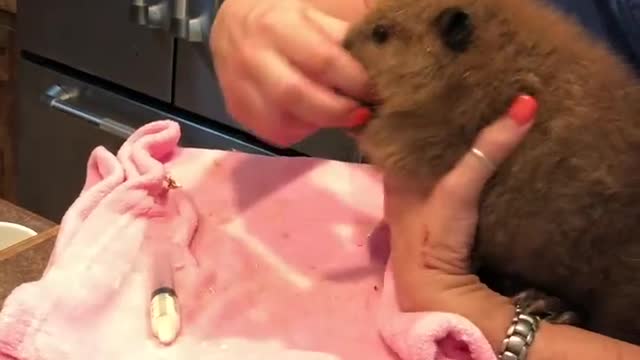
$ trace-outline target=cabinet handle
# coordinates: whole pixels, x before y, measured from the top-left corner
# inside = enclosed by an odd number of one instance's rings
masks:
[[[169,6],[168,1],[164,0],[158,1],[152,4],[151,5],[149,0],[132,0],[129,9],[129,18],[131,22],[143,26],[154,29],[159,28],[163,28],[167,26],[169,13]]]
[[[189,0],[174,0],[173,12],[170,25],[170,29],[173,35],[177,38],[192,42],[204,42],[206,36],[208,32],[204,27],[206,26],[206,15],[202,13],[199,17],[191,18],[189,15],[190,4]]]
[[[73,99],[77,99],[78,95],[78,90],[67,90],[58,85],[52,85],[45,93],[44,97],[47,104],[52,108],[85,120],[91,124],[96,126],[105,131],[126,140],[135,130],[135,129],[108,118],[97,115],[70,104],[66,101]]]

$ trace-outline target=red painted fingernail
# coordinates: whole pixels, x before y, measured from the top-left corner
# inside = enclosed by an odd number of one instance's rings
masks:
[[[524,126],[530,123],[534,118],[536,111],[537,113],[538,104],[535,98],[527,95],[520,95],[514,102],[509,110],[508,115],[514,122],[520,126]]]
[[[364,107],[360,107],[351,113],[348,119],[348,123],[350,127],[354,127],[359,126],[364,124],[369,120],[372,115],[372,113],[370,109]]]

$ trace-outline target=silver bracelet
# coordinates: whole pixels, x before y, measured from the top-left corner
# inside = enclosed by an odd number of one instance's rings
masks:
[[[534,340],[537,331],[539,327],[540,321],[540,317],[523,314],[520,307],[516,305],[516,314],[512,321],[511,325],[507,331],[507,335],[502,344],[502,351],[498,358],[500,360],[526,360],[527,356],[528,350]]]

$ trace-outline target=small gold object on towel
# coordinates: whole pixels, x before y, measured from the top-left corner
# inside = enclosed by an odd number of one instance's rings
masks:
[[[167,183],[167,187],[170,189],[176,189],[181,187],[181,185],[176,182],[170,175],[167,175],[165,180]]]

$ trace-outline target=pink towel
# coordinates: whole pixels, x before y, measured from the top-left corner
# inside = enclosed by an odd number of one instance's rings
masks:
[[[277,158],[240,153],[179,147],[180,127],[172,121],[158,121],[140,128],[122,147],[116,157],[100,147],[89,158],[85,187],[62,221],[59,237],[45,273],[39,281],[23,284],[13,291],[0,313],[0,358],[25,360],[176,359],[224,359],[368,360],[495,359],[489,344],[475,326],[457,315],[438,313],[399,313],[395,299],[392,279],[387,266],[388,246],[385,229],[381,224],[382,198],[380,179],[368,166],[305,158]],[[152,278],[151,256],[164,246],[172,246],[171,259],[183,315],[182,334],[172,346],[160,346],[150,333],[147,317]],[[165,190],[164,182],[167,173],[181,185],[180,189]]]

